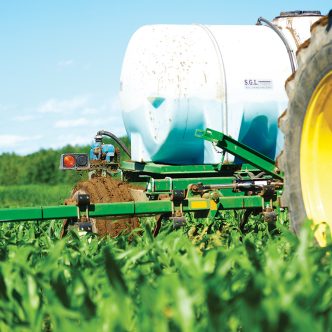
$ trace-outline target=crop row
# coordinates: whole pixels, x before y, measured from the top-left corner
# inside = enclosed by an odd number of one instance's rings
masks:
[[[310,227],[306,225],[299,238],[290,232],[284,222],[278,222],[275,228],[269,230],[259,219],[251,219],[242,234],[235,218],[230,215],[222,221],[202,220],[190,221],[186,227],[177,231],[172,231],[172,225],[166,223],[157,238],[152,235],[153,219],[142,219],[142,227],[129,237],[120,235],[117,239],[101,238],[91,235],[79,236],[73,230],[65,239],[59,239],[61,222],[5,224],[0,225],[0,331],[223,331],[330,331],[332,324],[332,264],[331,245],[321,249],[315,245]]]

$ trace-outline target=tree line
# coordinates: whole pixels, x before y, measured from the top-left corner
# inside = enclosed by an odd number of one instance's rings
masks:
[[[14,185],[37,184],[47,184],[51,185],[62,184],[74,184],[82,179],[82,173],[71,170],[67,171],[63,171],[59,169],[60,163],[60,155],[63,153],[73,152],[74,153],[89,153],[90,146],[74,146],[68,145],[60,149],[42,149],[37,152],[25,156],[21,156],[14,153],[4,153],[0,155],[0,185]],[[128,138],[125,137],[121,140],[128,146],[130,145]],[[104,143],[110,143],[110,140],[105,139]]]
[[[69,145],[59,149],[42,149],[37,152],[25,156],[21,156],[14,153],[4,153],[0,155],[0,185],[14,185],[37,184],[46,184],[53,185],[62,183],[71,184],[76,182],[81,179],[81,175],[75,171],[62,171],[59,169],[60,163],[60,154],[68,152],[81,152],[85,153],[89,151],[89,147],[87,146],[82,147]]]

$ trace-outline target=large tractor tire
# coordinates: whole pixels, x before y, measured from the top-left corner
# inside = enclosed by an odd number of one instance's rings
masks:
[[[75,205],[78,194],[90,194],[90,200],[92,204],[97,203],[124,202],[134,201],[130,193],[130,188],[129,184],[117,180],[109,177],[96,177],[86,181],[79,182],[72,191],[71,197],[65,201],[65,205]],[[94,230],[98,235],[103,236],[108,235],[112,237],[116,237],[121,233],[129,233],[135,228],[139,227],[139,221],[137,217],[127,217],[116,219],[109,217],[102,217],[94,219]],[[68,220],[64,222],[62,236],[64,236],[67,232],[68,226],[70,226],[70,221]]]
[[[312,220],[316,230],[315,236],[320,245],[325,245],[326,232],[332,230],[332,177],[331,173],[332,167],[332,30],[328,17],[323,17],[311,27],[311,38],[300,46],[297,52],[298,70],[286,82],[286,89],[289,99],[288,109],[281,118],[279,124],[285,136],[285,143],[284,150],[279,159],[279,167],[285,172],[285,190],[283,196],[283,204],[289,207],[291,226],[296,233],[300,231],[302,224],[307,220]]]

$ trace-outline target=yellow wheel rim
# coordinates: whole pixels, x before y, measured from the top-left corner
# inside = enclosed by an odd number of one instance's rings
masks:
[[[326,238],[327,224],[332,230],[332,126],[332,71],[330,71],[319,83],[312,96],[308,106],[303,125],[300,150],[300,168],[302,192],[304,204],[307,216],[312,220],[316,229],[315,236],[320,245],[324,246],[326,243]]]

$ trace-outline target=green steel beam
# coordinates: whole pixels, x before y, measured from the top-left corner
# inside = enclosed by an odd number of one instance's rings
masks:
[[[54,219],[63,219],[77,216],[77,206],[56,206],[40,207],[18,208],[12,208],[0,209],[0,222],[13,221],[39,220]]]
[[[146,215],[152,214],[173,213],[173,206],[171,201],[162,200],[160,201],[136,202],[108,203],[92,204],[88,207],[90,217],[121,216]],[[54,206],[31,208],[0,209],[0,222],[15,221],[40,220],[75,218],[78,214],[78,207],[71,205],[65,205],[63,206]],[[201,210],[214,210],[218,209],[222,210],[229,209],[242,209],[255,207],[259,208],[263,206],[265,200],[260,196],[238,196],[236,197],[221,197],[217,204],[213,201],[207,199],[197,198],[191,198],[183,201],[183,212],[189,212]]]
[[[220,132],[207,128],[209,129],[203,130],[196,130],[196,137],[198,137],[215,143],[218,147],[231,154],[238,157],[271,175],[279,179],[283,179],[283,177],[280,173],[273,160],[260,153],[253,149]]]
[[[70,205],[67,205],[63,206],[49,206],[41,207],[39,208],[42,218],[40,219],[51,219],[70,218],[73,216],[77,216],[78,212],[78,210],[77,206]],[[1,212],[0,211],[0,215],[1,217]]]
[[[234,181],[235,177],[200,177],[198,178],[174,178],[154,179],[150,179],[148,186],[149,191],[154,192],[159,192],[177,190],[183,190],[187,189],[189,185],[193,184],[202,183],[205,185],[222,184],[230,184]]]
[[[92,205],[90,206],[89,213],[90,217],[114,216],[135,215],[154,214],[167,213],[172,211],[172,202],[168,201],[149,201],[147,202],[134,202],[112,203],[103,203]]]
[[[221,197],[219,202],[218,205],[218,209],[221,210],[237,209],[258,208],[263,208],[264,206],[264,199],[260,196],[239,196],[235,197]]]
[[[90,217],[116,216],[133,215],[166,213],[172,211],[172,202],[168,201],[150,201],[148,202],[132,202],[110,203],[91,204],[89,207],[89,213]],[[0,209],[0,222],[11,221],[38,220],[74,218],[78,216],[78,207],[73,205],[64,205],[62,206],[53,206],[30,208],[12,208]]]
[[[139,175],[150,175],[154,176],[158,175],[163,176],[171,176],[183,178],[187,177],[188,175],[193,176],[203,176],[201,175],[213,176],[213,174],[218,175],[222,175],[229,176],[235,172],[240,171],[252,171],[250,172],[260,171],[260,168],[254,167],[251,163],[239,165],[233,164],[216,164],[194,165],[180,165],[158,164],[151,162],[146,163],[142,163],[130,161],[121,161],[121,168],[124,172],[135,173]]]
[[[39,220],[43,219],[42,207],[28,207],[26,208],[11,208],[1,209],[0,212],[0,221],[12,221],[31,220]],[[76,208],[74,206],[75,210],[76,212]]]
[[[121,169],[125,171],[134,171],[142,173],[146,173],[166,175],[175,174],[183,175],[201,173],[205,174],[218,172],[218,165],[213,165],[209,164],[205,165],[176,165],[158,164],[150,162],[148,163],[143,163],[128,161],[121,161]]]
[[[186,190],[190,184],[194,184],[201,183],[204,185],[219,185],[232,184],[236,178],[233,176],[229,177],[209,177],[187,178],[171,178],[167,177],[163,179],[156,179],[150,178],[148,183],[147,188],[148,193],[158,192],[169,192],[173,190]],[[232,195],[238,195],[231,189],[226,189],[226,192],[228,192]],[[248,176],[243,176],[242,179],[244,182],[245,180],[249,181],[252,179]],[[262,180],[267,179],[271,179],[270,175],[261,178]],[[224,188],[223,193],[224,195],[225,190]],[[244,195],[241,192],[240,195]]]

